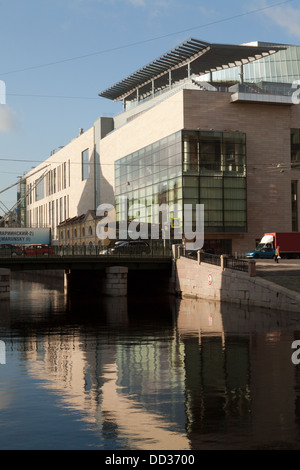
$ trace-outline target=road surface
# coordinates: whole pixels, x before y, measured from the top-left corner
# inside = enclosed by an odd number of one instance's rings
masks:
[[[256,260],[256,271],[257,275],[280,285],[296,291],[300,293],[300,260],[280,259],[278,264],[273,261],[275,260],[271,260]]]

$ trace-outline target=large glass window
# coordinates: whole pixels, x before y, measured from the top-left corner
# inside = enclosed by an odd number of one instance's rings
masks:
[[[300,129],[291,129],[291,164],[292,168],[300,168]]]
[[[147,210],[147,214],[141,214],[143,220],[151,223],[151,209],[153,204],[167,204],[171,205],[176,204],[182,206],[182,161],[181,138],[181,132],[172,135],[150,145],[115,162],[115,184],[116,206],[117,218],[121,217],[118,202],[118,196],[127,196],[128,200],[128,207],[138,203],[146,206]],[[133,215],[129,218],[129,222],[137,216]],[[182,213],[180,210],[180,216],[182,219]]]
[[[82,152],[82,180],[84,180],[88,179],[89,175],[89,149],[87,149]]]
[[[199,173],[199,141],[197,133],[190,132],[184,134],[183,139],[183,169],[184,173]]]
[[[45,194],[44,193],[44,186],[45,186],[44,182],[44,178],[40,178],[40,179],[36,181],[36,201],[38,201],[44,198]]]
[[[52,173],[53,173],[53,193],[56,193],[57,181],[56,177],[57,173],[56,174],[56,169],[54,169]]]
[[[183,141],[183,149],[187,148],[186,141],[193,142],[198,139],[198,176],[192,177],[193,172],[192,167],[187,165],[187,159],[185,159],[185,150],[183,150],[183,198],[185,202],[204,204],[205,232],[246,232],[246,149],[245,134],[238,132],[199,131],[194,133],[184,132]]]
[[[63,199],[61,196],[60,201],[60,223],[64,220],[63,217],[64,213],[63,208]]]
[[[206,173],[210,172],[214,173],[222,171],[221,164],[222,166],[221,149],[221,133],[215,132],[202,132],[200,140],[200,173]]]
[[[67,166],[65,161],[63,164],[63,189],[66,189],[67,185]]]

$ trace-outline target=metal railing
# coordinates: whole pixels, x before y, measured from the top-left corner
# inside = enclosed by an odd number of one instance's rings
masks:
[[[245,259],[238,258],[225,255],[223,259],[223,267],[229,269],[236,270],[244,272],[248,272],[249,268],[249,261]],[[214,254],[205,252],[200,252],[200,262],[211,264],[217,266],[222,266],[221,255]],[[185,251],[182,247],[180,251],[182,257],[183,256],[190,259],[196,260],[198,259],[198,255],[196,251],[192,252]]]
[[[267,94],[267,95],[292,96],[296,88],[291,85],[293,84],[287,83],[281,83],[269,82],[265,83],[238,83],[230,87],[229,90],[230,93],[240,92],[244,93]]]
[[[221,266],[221,257],[220,255],[210,254],[212,253],[201,252],[200,255],[200,261],[205,263],[212,264],[217,266]]]
[[[249,264],[247,260],[231,257],[229,257],[225,259],[225,267],[231,269],[238,270],[244,272],[248,272]]]
[[[55,257],[92,257],[90,256],[103,257],[107,256],[112,257],[171,257],[172,254],[171,247],[162,245],[151,245],[148,247],[130,247],[127,249],[120,249],[112,247],[105,248],[98,246],[59,246],[27,247],[16,247],[12,246],[8,247],[4,247],[0,245],[0,258],[11,258],[16,259],[21,257],[28,258]]]

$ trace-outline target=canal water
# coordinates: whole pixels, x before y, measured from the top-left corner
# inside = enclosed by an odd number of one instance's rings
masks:
[[[292,361],[292,343],[300,337],[300,314],[259,309],[249,309],[191,299],[177,299],[171,296],[138,296],[120,299],[99,297],[95,288],[67,296],[60,280],[27,279],[21,277],[12,281],[11,300],[0,302],[0,450],[36,449],[98,450],[179,450],[186,451],[224,449],[300,449],[300,366]]]

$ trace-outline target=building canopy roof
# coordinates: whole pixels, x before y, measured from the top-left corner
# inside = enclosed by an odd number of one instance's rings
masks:
[[[172,75],[172,81],[175,82],[182,79],[182,68],[186,67],[186,77],[187,75],[187,67],[190,63],[189,75],[202,75],[214,71],[245,64],[276,52],[283,48],[270,45],[261,46],[251,45],[238,45],[214,44],[201,41],[191,38],[174,49],[165,54],[114,85],[99,93],[99,96],[116,101],[120,100],[131,94],[135,90],[164,75],[171,71]]]

